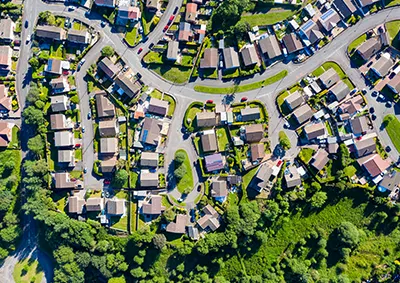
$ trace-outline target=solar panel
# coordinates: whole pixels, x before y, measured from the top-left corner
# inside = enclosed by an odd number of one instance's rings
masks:
[[[333,16],[331,15],[335,12],[334,11],[333,9],[329,9],[328,11],[321,16],[321,19],[324,21],[331,16]]]

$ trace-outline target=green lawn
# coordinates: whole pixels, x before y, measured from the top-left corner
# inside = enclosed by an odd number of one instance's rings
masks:
[[[143,61],[147,64],[155,63],[162,64],[163,64],[163,54],[158,52],[152,51],[150,51],[144,56]]]
[[[115,191],[115,197],[119,198],[120,199],[124,199],[128,200],[128,198],[129,196],[127,191],[123,190],[117,190],[119,191]]]
[[[314,150],[310,148],[304,148],[300,151],[299,156],[299,158],[305,163],[307,164],[309,162],[312,157],[314,153]]]
[[[61,44],[57,44],[55,43],[51,45],[50,50],[50,58],[63,59],[63,45]]]
[[[252,90],[261,88],[261,87],[269,85],[281,80],[285,77],[286,77],[288,73],[286,69],[275,75],[264,80],[248,84],[238,85],[237,85],[230,87],[223,87],[225,88],[207,86],[197,85],[194,88],[196,91],[205,93],[216,94],[228,94],[244,92],[250,91]]]
[[[19,144],[19,137],[18,139],[19,132],[19,128],[16,126],[15,125],[12,129],[12,138],[10,143],[9,144],[8,148],[18,148]]]
[[[137,208],[137,204],[133,202],[131,202],[130,205],[131,209],[130,213],[132,214],[130,214],[131,220],[131,232],[136,231],[136,227],[137,223],[136,225],[137,213],[136,215]]]
[[[84,176],[83,175],[82,171],[73,170],[75,171],[71,171],[70,174],[72,178],[80,179]]]
[[[188,80],[190,76],[191,68],[187,67],[172,66],[166,65],[151,64],[147,67],[167,80],[174,83],[184,83]]]
[[[80,147],[79,149],[75,149],[75,159],[78,160],[82,160],[82,150]]]
[[[121,217],[115,216],[116,217],[111,217],[111,227],[113,228],[122,230],[127,231],[128,225],[128,217],[129,216],[125,215]]]
[[[134,47],[140,38],[138,36],[137,29],[136,27],[134,28],[130,28],[125,34],[125,39],[128,44]]]
[[[400,0],[386,0],[385,3],[386,7],[397,6],[395,5],[400,5]]]
[[[256,173],[257,173],[258,167],[256,167],[252,169],[247,172],[243,177],[243,188],[246,189],[250,183]]]
[[[186,173],[185,175],[177,184],[178,191],[181,193],[187,193],[191,191],[193,189],[194,185],[192,170],[192,165],[187,154],[185,150],[181,149],[180,149],[176,151],[175,155],[179,152],[185,153],[184,154],[186,158],[181,166],[185,166],[186,168]]]
[[[73,24],[73,29],[76,30],[83,30],[84,28],[84,27],[81,23],[74,21]]]
[[[400,134],[399,136],[400,130],[400,122],[395,115],[391,114],[390,114],[386,116],[385,115],[383,122],[383,123],[388,134],[397,151],[400,152]]]
[[[225,149],[229,146],[229,142],[227,133],[225,128],[223,127],[216,129],[216,133],[218,142],[218,147],[219,151],[225,151]]]
[[[154,89],[150,94],[150,97],[155,98],[161,100],[162,98],[162,91],[161,93],[158,89]]]
[[[39,265],[39,263],[36,259],[32,261],[28,259],[24,259],[24,260],[18,262],[15,266],[13,273],[13,277],[16,283],[40,283],[44,275],[44,273]]]
[[[367,40],[367,35],[365,34],[363,34],[351,43],[350,44],[348,47],[348,51],[347,51],[350,56],[355,52],[356,48],[360,45],[365,41]]]
[[[284,20],[292,16],[296,13],[297,9],[295,6],[289,5],[278,7],[277,8],[265,7],[266,5],[262,8],[261,3],[251,14],[249,13],[242,15],[240,22],[248,22],[251,27],[261,25],[271,25]]]
[[[164,101],[168,101],[169,102],[169,106],[167,115],[172,117],[174,113],[176,107],[176,103],[173,97],[167,94],[164,94],[163,99]]]
[[[400,49],[400,42],[399,38],[400,26],[400,20],[396,20],[398,21],[393,21],[386,23],[386,27],[389,33],[391,41],[392,46],[393,46],[398,49]],[[400,2],[399,0],[396,1],[398,1]]]

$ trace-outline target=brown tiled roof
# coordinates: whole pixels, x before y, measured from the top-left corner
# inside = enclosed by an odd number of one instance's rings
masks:
[[[286,34],[283,38],[283,42],[287,49],[287,52],[290,53],[296,52],[304,48],[301,42],[296,35],[297,34],[291,33],[290,34]]]
[[[117,123],[115,118],[113,118],[109,120],[103,120],[99,121],[99,132],[101,137],[114,137],[116,136],[118,132]]]
[[[218,64],[218,50],[215,48],[207,48],[204,50],[204,54],[203,57],[200,62],[200,68],[210,68],[214,69],[217,68]]]
[[[265,154],[264,144],[262,144],[258,143],[260,144],[255,144],[251,145],[251,159],[253,162],[259,159],[260,159],[264,158]]]
[[[325,135],[326,130],[325,128],[325,124],[322,122],[318,122],[320,123],[315,123],[307,125],[304,128],[304,130],[309,140]]]
[[[148,109],[150,113],[152,113],[164,116],[167,114],[169,103],[168,105],[168,101],[158,100],[160,99],[155,98],[151,98],[150,101],[149,107]]]
[[[312,159],[311,165],[318,171],[322,170],[329,161],[328,152],[324,149],[320,148],[314,155]]]
[[[101,91],[101,92],[96,93],[96,100],[97,116],[100,118],[109,117],[113,117],[115,114],[115,108],[113,104],[107,97],[105,92]]]
[[[200,139],[201,139],[202,148],[204,152],[213,152],[217,150],[217,141],[216,136],[214,131],[211,133],[203,134]],[[219,149],[222,150],[224,149]]]
[[[196,19],[197,13],[197,4],[193,3],[189,3],[186,5],[185,20],[187,22],[189,22],[194,23]]]
[[[175,222],[170,222],[166,227],[166,231],[170,233],[180,234],[184,234],[185,232],[186,225],[187,225],[189,221],[189,217],[186,215],[181,214],[177,214]]]
[[[143,214],[154,215],[158,215],[162,213],[165,209],[165,208],[162,204],[162,197],[158,195],[152,195],[150,201],[148,202],[144,202],[142,206],[142,210]]]
[[[269,59],[272,59],[281,55],[282,55],[282,52],[279,44],[277,40],[275,35],[271,35],[271,36],[264,38],[259,41],[259,45],[262,53],[268,56]]]
[[[98,66],[109,78],[113,78],[118,74],[120,70],[119,69],[108,57],[104,57],[98,64]]]
[[[357,159],[357,161],[361,167],[362,164],[368,172],[372,177],[374,177],[380,174],[390,167],[391,161],[388,159],[384,160],[378,155],[380,154],[372,154],[374,155],[370,155]]]
[[[52,26],[47,25],[43,25],[43,26],[40,25],[36,27],[36,35],[43,38],[55,40],[65,40],[66,38],[66,32],[63,28]]]
[[[123,199],[109,199],[107,202],[107,213],[111,215],[120,215],[124,213],[125,204],[125,200]]]
[[[212,197],[217,197],[215,198],[222,197],[227,197],[228,194],[227,185],[226,181],[221,181],[221,180],[219,181],[213,181],[212,185],[211,194]]]
[[[246,140],[248,142],[259,142],[264,136],[264,129],[262,124],[253,124],[251,125],[247,125],[245,126]]]
[[[6,86],[2,84],[0,84],[0,109],[8,111],[11,111],[12,109],[12,98],[8,96],[8,92]]]
[[[60,189],[75,188],[75,182],[70,181],[70,178],[69,173],[63,172],[59,172],[61,173],[55,173],[55,187],[56,189]]]
[[[214,112],[200,112],[196,114],[196,119],[197,127],[212,127],[216,125],[217,124],[216,115]]]

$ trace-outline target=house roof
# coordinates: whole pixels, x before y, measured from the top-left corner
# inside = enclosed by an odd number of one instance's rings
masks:
[[[367,117],[365,116],[358,116],[351,120],[351,126],[354,134],[361,134],[365,132],[369,129]]]
[[[141,88],[140,84],[137,83],[137,81],[133,82],[132,82],[130,78],[121,73],[122,74],[118,75],[115,81],[116,85],[122,89],[126,95],[127,95],[131,98],[135,96],[140,90]]]
[[[341,101],[342,100],[350,93],[350,89],[349,88],[345,82],[340,80],[340,81],[330,88],[330,93],[334,96],[337,101]]]
[[[373,37],[371,38],[370,38],[364,42],[359,46],[358,45],[357,51],[361,56],[364,60],[368,60],[383,47],[380,41],[377,37]]]
[[[394,171],[384,175],[382,180],[379,185],[379,186],[384,188],[390,191],[392,191],[397,187],[400,185],[400,173]]]
[[[154,215],[158,215],[162,213],[165,209],[164,205],[163,207],[162,204],[162,197],[158,195],[152,195],[149,201],[143,203],[142,210],[143,214]]]
[[[72,182],[70,179],[69,173],[65,172],[58,172],[60,173],[55,173],[54,179],[55,177],[55,188],[58,189],[66,189],[75,188],[75,182]]]
[[[100,91],[96,93],[95,98],[96,96],[96,101],[97,115],[99,118],[112,117],[115,115],[115,108],[112,102],[109,100],[104,91]]]
[[[255,176],[256,179],[261,182],[265,182],[269,180],[271,178],[273,171],[272,167],[267,163],[263,163],[259,168]]]
[[[100,153],[105,154],[115,154],[118,150],[118,139],[114,137],[111,137],[107,138],[100,138]]]
[[[66,38],[66,31],[62,28],[54,26],[44,25],[40,25],[36,27],[36,36],[48,39],[57,40],[65,40]]]
[[[322,136],[324,136],[326,132],[325,124],[323,122],[319,122],[317,123],[313,123],[305,126],[304,129],[305,132],[309,140]]]
[[[346,18],[352,15],[357,9],[351,0],[334,0],[333,3],[334,5],[342,16],[345,18]]]
[[[252,125],[247,125],[245,126],[246,140],[248,142],[259,142],[264,136],[264,129],[262,124],[250,124]]]
[[[398,94],[400,91],[400,74],[399,72],[396,76],[391,79],[387,85],[397,92]]]
[[[325,30],[329,32],[330,31],[337,26],[337,24],[341,21],[341,17],[340,16],[333,8],[329,9],[324,13],[320,16],[318,20],[320,23],[325,29]]]
[[[111,158],[106,159],[102,159],[100,165],[102,174],[103,173],[110,173],[114,171],[117,161],[116,155]]]
[[[167,232],[172,233],[179,234],[183,234],[187,231],[185,229],[188,223],[189,223],[189,219],[188,215],[181,214],[177,214],[176,217],[175,222],[171,222],[167,224],[166,229]]]
[[[376,151],[376,143],[374,139],[375,138],[366,138],[368,139],[356,140],[354,144],[354,145],[357,151],[357,154],[359,157],[367,155]]]
[[[142,166],[157,167],[159,158],[158,153],[154,152],[143,152],[141,153],[140,164]]]
[[[217,124],[216,115],[214,112],[200,112],[196,114],[196,119],[197,127],[212,127],[216,125]]]
[[[99,121],[99,128],[98,126],[99,132],[101,137],[114,137],[116,136],[118,132],[117,123],[115,118],[112,118],[108,120],[103,120]]]
[[[12,49],[10,46],[6,46],[2,45],[4,46],[0,46],[0,66],[4,69],[9,69],[11,68],[12,58]]]
[[[68,32],[68,36],[67,40],[71,42],[84,44],[88,44],[90,39],[89,34],[86,30],[80,30],[70,29]]]
[[[62,61],[57,59],[49,59],[46,65],[45,71],[49,73],[56,74],[60,75],[62,72]]]
[[[74,137],[72,132],[70,131],[59,131],[54,133],[54,137],[55,143],[54,142],[55,147],[68,147],[73,145],[74,143]]]
[[[89,211],[101,211],[103,208],[104,203],[104,199],[99,197],[95,197],[91,198],[88,198],[86,201],[86,210]]]
[[[120,70],[108,57],[104,57],[98,64],[98,66],[109,78],[113,78],[118,74]]]
[[[149,105],[148,111],[149,109],[149,112],[163,116],[164,116],[167,114],[168,108],[168,101],[164,101],[156,98],[151,97]]]
[[[250,66],[259,63],[259,59],[254,45],[246,45],[246,46],[242,48],[240,52],[245,66]]]
[[[300,30],[304,36],[306,36],[312,45],[313,44],[324,37],[319,26],[311,19],[310,20],[303,24],[300,28]]]
[[[53,90],[63,90],[67,88],[66,92],[67,91],[69,90],[69,85],[67,79],[64,77],[60,77],[58,78],[54,78],[50,81],[50,85]]]
[[[218,67],[218,49],[214,48],[207,48],[204,50],[204,54],[203,57],[200,62],[200,68],[210,68],[214,69]]]
[[[325,149],[319,148],[317,152],[314,155],[312,159],[311,165],[316,169],[319,171],[322,170],[329,161],[328,153]]]
[[[301,42],[295,33],[289,33],[291,34],[286,34],[282,39],[284,44],[287,49],[288,54],[289,53],[293,53],[303,49],[303,46]]]
[[[9,18],[5,18],[7,19],[1,19],[0,22],[0,38],[4,40],[4,39],[9,40],[13,40],[14,38],[14,31],[15,25],[13,21]]]
[[[382,77],[386,76],[391,68],[393,66],[394,62],[391,57],[389,53],[384,53],[378,60],[374,62],[374,63],[371,67],[374,71]]]
[[[361,95],[357,95],[346,101],[339,106],[339,110],[340,109],[342,113],[346,113],[353,114],[362,109],[363,107],[364,100],[362,96]]]
[[[107,202],[107,213],[111,215],[120,215],[124,213],[125,204],[125,200],[123,199],[108,199]]]
[[[227,183],[226,181],[218,180],[217,181],[213,181],[211,187],[211,196],[215,198],[223,197],[227,197],[228,193],[227,187]]]
[[[338,143],[331,143],[329,144],[328,145],[328,152],[331,154],[336,154],[339,147]]]
[[[364,167],[372,177],[374,177],[380,174],[390,167],[391,161],[388,159],[384,160],[378,155],[380,154],[371,154],[373,155],[368,155],[358,159],[357,160],[357,161],[361,167],[362,164]]]
[[[227,69],[240,67],[239,57],[238,54],[233,47],[227,47],[229,48],[224,48],[223,51],[224,60],[225,68]]]
[[[379,1],[380,0],[359,0],[362,6],[363,7],[368,6],[375,3]]]
[[[5,85],[1,84],[0,85],[0,109],[10,111],[12,110],[12,98],[8,96],[8,91]]]
[[[54,114],[50,115],[50,122],[51,130],[63,130],[69,128],[73,128],[68,126],[67,127],[67,123],[66,116],[63,114]]]
[[[116,0],[96,0],[94,1],[96,5],[103,6],[115,7],[116,3]]]
[[[209,172],[222,169],[224,168],[224,164],[222,155],[220,153],[216,153],[216,154],[205,156],[204,161],[205,159],[205,165],[208,172]]]
[[[140,141],[149,144],[153,145],[157,145],[162,127],[161,123],[158,120],[150,118],[145,118],[143,123],[142,125],[142,129],[140,137]]]
[[[77,196],[70,196],[68,199],[68,209],[69,213],[71,213],[82,214],[84,205],[85,205],[85,200]]]
[[[335,84],[341,79],[335,70],[336,69],[330,68],[317,78],[320,79],[318,80],[322,83],[325,88],[329,88]]]
[[[167,55],[167,59],[174,60],[176,60],[178,56],[179,48],[179,42],[175,41],[170,41],[168,42]]]
[[[192,32],[190,23],[185,22],[181,22],[179,25],[179,29],[178,40],[181,41],[189,41],[192,36],[193,36],[193,32]]]
[[[304,99],[300,92],[298,91],[296,91],[294,92],[285,98],[285,103],[292,109],[294,109],[301,105],[304,101]]]
[[[243,109],[242,108],[240,112],[242,117],[242,121],[247,122],[245,121],[250,121],[259,119],[260,117],[260,111],[259,107],[247,107]]]
[[[141,187],[158,187],[158,173],[145,172],[141,172],[140,177],[140,183]]]
[[[195,3],[189,3],[186,5],[185,20],[186,22],[190,22],[194,23],[196,19],[197,15],[197,4]]]
[[[261,39],[258,43],[260,47],[262,53],[268,56],[269,59],[272,59],[281,55],[282,55],[282,52],[279,44],[275,35],[269,35],[271,36]]]
[[[198,240],[199,238],[199,233],[197,228],[193,226],[188,226],[188,234],[190,238],[194,240]]]
[[[214,209],[214,207],[209,204],[207,204],[202,210],[203,213],[207,215],[209,215],[213,217],[215,217],[219,216],[218,212]]]
[[[308,120],[313,116],[313,112],[309,105],[307,104],[305,104],[301,106],[294,111],[293,114],[299,124],[303,124],[304,122]]]
[[[291,166],[288,167],[288,172],[284,176],[286,183],[287,188],[291,188],[296,186],[300,186],[302,183],[301,178],[296,168],[297,167]]]
[[[118,12],[118,16],[120,19],[133,20],[137,20],[141,18],[141,12],[139,7],[125,6],[120,6]]]
[[[12,138],[12,127],[14,125],[5,121],[0,121],[0,147],[7,147]]]
[[[259,159],[260,159],[264,158],[265,154],[264,144],[260,143],[256,144],[251,145],[250,149],[251,153],[251,159],[253,162]]]
[[[58,153],[58,162],[61,163],[69,163],[74,162],[74,151],[72,150],[59,150]]]
[[[200,139],[201,139],[202,148],[204,152],[212,152],[217,151],[217,141],[216,136],[214,130],[212,130],[212,132],[205,134],[201,135]],[[222,148],[221,150],[223,150]]]

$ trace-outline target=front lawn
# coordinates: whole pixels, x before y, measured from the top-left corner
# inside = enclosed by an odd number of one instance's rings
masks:
[[[75,149],[75,159],[78,160],[82,160],[82,150],[80,147],[79,149]]]
[[[288,5],[276,7],[271,6],[273,5],[256,2],[257,4],[254,9],[251,13],[246,13],[241,16],[240,22],[247,22],[251,27],[261,25],[272,25],[278,22],[280,22],[294,15],[297,11],[297,6],[293,5]]]
[[[165,79],[171,82],[176,83],[184,83],[189,80],[191,69],[190,67],[168,66],[170,65],[149,64],[148,68],[164,78]]]
[[[169,103],[168,111],[167,115],[171,117],[173,116],[176,106],[176,103],[173,97],[167,94],[164,94],[163,99],[164,101],[168,101]]]
[[[363,43],[363,42],[367,40],[367,35],[365,34],[363,34],[351,43],[350,44],[347,51],[350,57],[351,56],[352,56],[355,51],[356,51],[357,47]]]
[[[391,45],[398,49],[400,48],[400,41],[399,37],[400,27],[400,20],[396,20],[398,21],[393,21],[386,23],[386,27],[390,36],[391,41]]]
[[[386,0],[385,3],[385,7],[390,7],[400,5],[400,0]]]
[[[184,153],[185,157],[184,161],[181,166],[185,166],[186,170],[185,171],[185,175],[178,181],[177,182],[177,188],[180,193],[188,193],[193,189],[194,185],[192,170],[192,165],[190,161],[186,151],[182,149],[180,149],[176,151],[175,156],[179,153]]]
[[[111,218],[111,227],[113,228],[122,230],[127,231],[128,225],[128,217],[129,216],[125,215],[121,217],[118,216],[112,217]]]
[[[302,148],[298,156],[305,164],[309,164],[308,163],[312,157],[315,151],[313,149],[309,148]]]
[[[395,115],[391,114],[390,114],[386,116],[385,115],[383,122],[385,128],[393,144],[398,152],[400,152],[400,134],[399,136],[400,130],[400,122]]]
[[[229,145],[229,141],[227,133],[225,128],[223,127],[216,129],[216,133],[218,142],[218,147],[219,151],[225,151]]]
[[[136,26],[135,28],[130,28],[125,34],[125,39],[128,44],[132,46],[135,46],[140,40],[140,35],[138,35]]]

